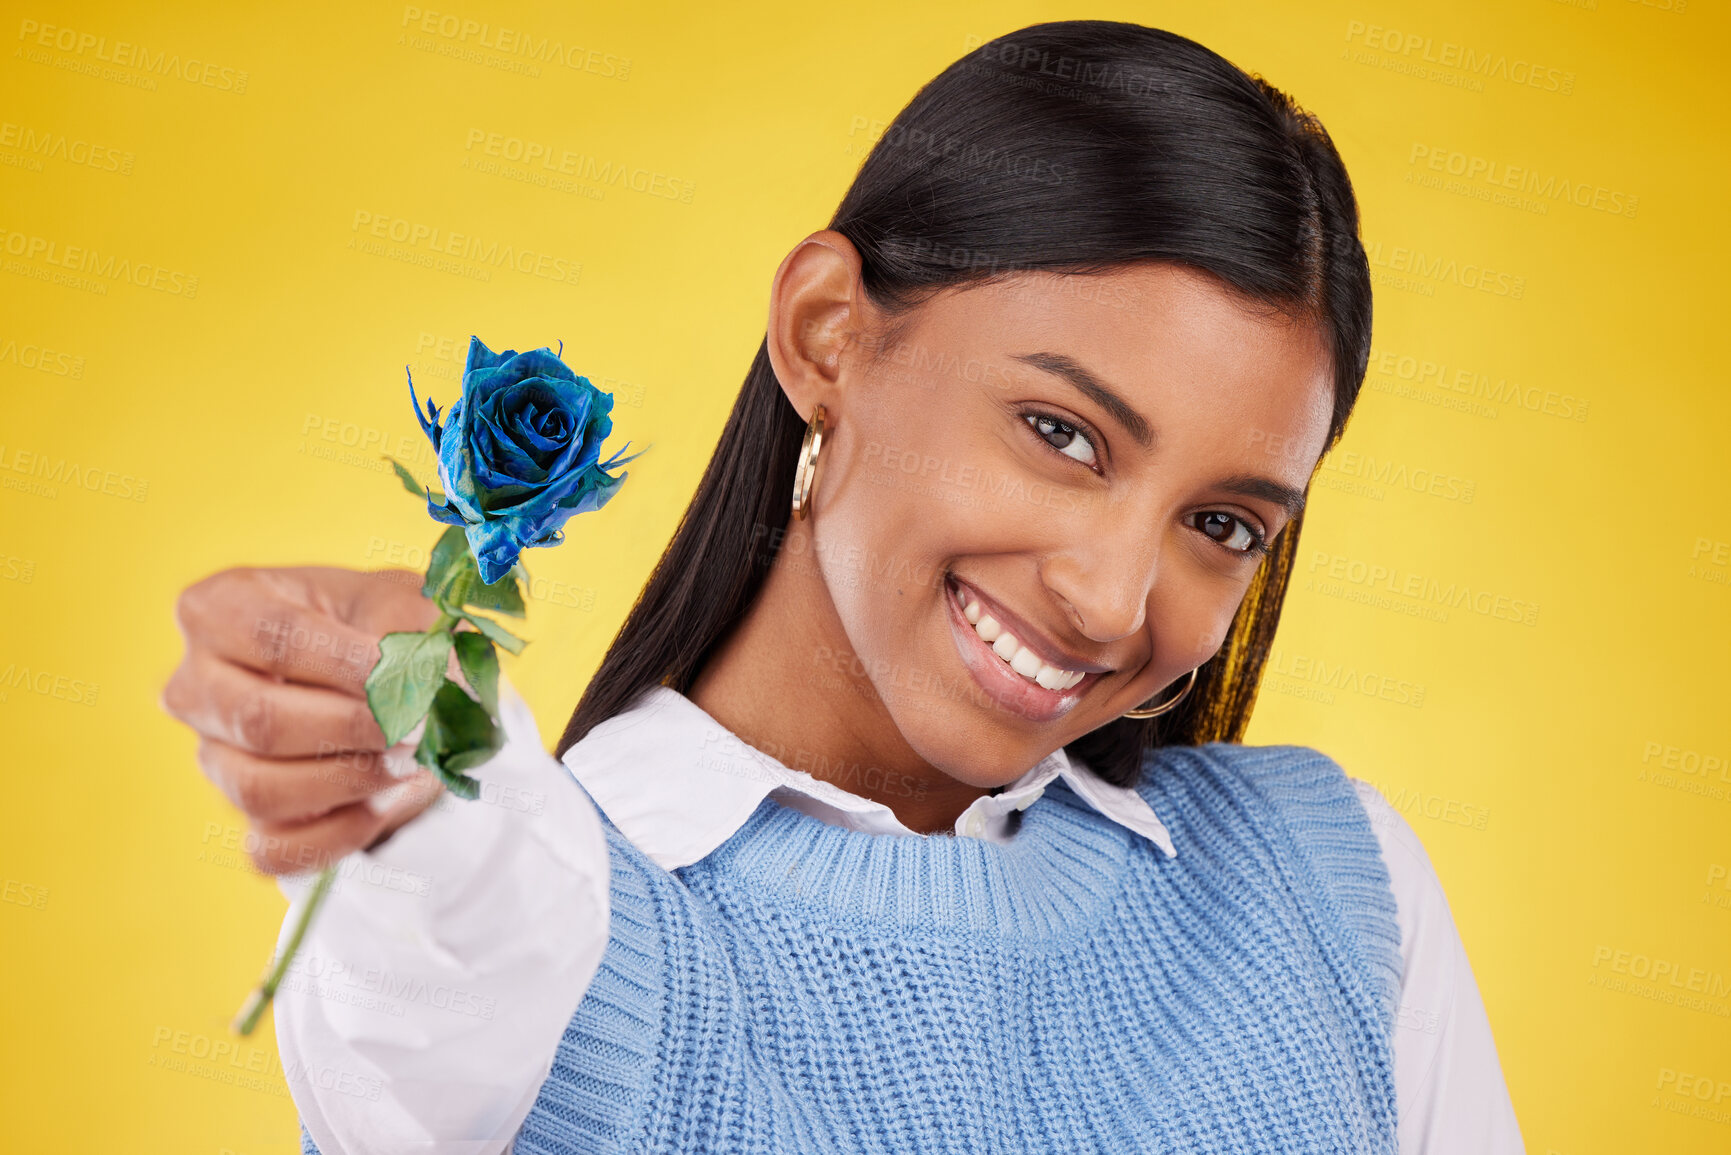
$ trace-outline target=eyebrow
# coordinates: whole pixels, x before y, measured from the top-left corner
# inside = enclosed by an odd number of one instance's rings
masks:
[[[1289,520],[1299,516],[1305,506],[1307,498],[1305,492],[1265,477],[1241,474],[1226,478],[1214,487],[1238,495],[1264,499],[1282,507]]]
[[[1063,354],[1038,352],[1014,355],[1014,359],[1056,376],[1068,382],[1116,419],[1142,448],[1152,448],[1157,436],[1150,423],[1122,397],[1075,360]],[[1267,500],[1281,507],[1289,520],[1297,517],[1305,507],[1307,496],[1304,491],[1266,477],[1239,473],[1223,480],[1215,486],[1225,492]]]
[[[1085,368],[1068,356],[1046,352],[1014,355],[1014,359],[1054,375],[1068,382],[1111,415],[1145,449],[1153,447],[1155,434],[1150,423],[1125,400]]]

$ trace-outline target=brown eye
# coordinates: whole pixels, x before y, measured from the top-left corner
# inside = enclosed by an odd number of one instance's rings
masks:
[[[1074,426],[1051,415],[1039,412],[1030,412],[1022,415],[1030,426],[1047,444],[1060,453],[1091,467],[1097,463],[1097,457],[1094,447],[1086,435]]]
[[[1231,514],[1219,511],[1212,511],[1197,515],[1196,528],[1231,552],[1242,554],[1262,552],[1265,547],[1260,535],[1241,519]]]

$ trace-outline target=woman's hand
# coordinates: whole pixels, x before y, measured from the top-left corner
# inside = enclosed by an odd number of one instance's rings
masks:
[[[198,762],[204,773],[244,813],[256,834],[249,851],[257,868],[269,874],[297,873],[326,866],[356,849],[371,847],[427,808],[443,788],[424,767],[399,780],[387,771],[385,739],[366,702],[364,682],[379,657],[379,640],[386,632],[428,629],[439,616],[438,608],[420,593],[422,576],[407,570],[356,571],[329,567],[241,568],[222,570],[183,590],[175,610],[187,651],[159,698],[164,710],[199,733]],[[388,751],[391,765],[410,765],[414,745],[404,742]],[[387,804],[381,792],[399,785],[405,787]],[[460,680],[454,656],[450,676]]]

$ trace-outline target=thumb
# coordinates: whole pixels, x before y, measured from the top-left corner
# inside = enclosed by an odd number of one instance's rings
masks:
[[[388,789],[368,799],[368,803],[380,817],[379,834],[369,846],[370,850],[381,844],[399,829],[430,808],[446,790],[434,772],[424,768],[419,768]]]

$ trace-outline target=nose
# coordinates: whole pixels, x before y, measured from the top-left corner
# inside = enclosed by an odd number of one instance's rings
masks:
[[[1151,527],[1153,523],[1120,506],[1095,518],[1072,521],[1066,542],[1045,555],[1040,567],[1041,580],[1063,605],[1074,628],[1094,642],[1109,643],[1137,633],[1145,627],[1148,605],[1157,575],[1160,534]]]

